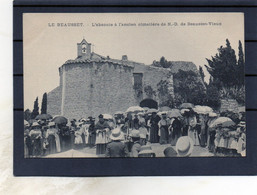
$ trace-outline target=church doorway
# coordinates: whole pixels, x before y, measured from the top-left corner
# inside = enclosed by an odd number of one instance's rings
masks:
[[[148,98],[150,99],[145,99],[140,102],[140,107],[146,107],[151,108],[158,109],[158,104],[155,100]]]

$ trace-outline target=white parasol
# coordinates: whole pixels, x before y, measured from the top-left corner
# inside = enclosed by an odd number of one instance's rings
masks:
[[[222,127],[230,127],[235,125],[235,124],[230,118],[226,117],[220,117],[218,118],[211,123],[209,127],[212,128],[216,127],[220,125]]]
[[[162,106],[164,107],[160,107],[159,110],[159,111],[163,112],[161,111],[171,111],[172,109],[171,108],[167,106]]]
[[[130,112],[134,113],[135,112],[143,112],[144,110],[142,107],[138,106],[133,106],[129,107],[126,111],[127,113]]]
[[[121,111],[118,111],[113,114],[115,115],[123,115],[125,113]]]
[[[213,112],[213,109],[211,107],[207,106],[196,105],[193,109],[196,113],[201,114],[207,114]]]
[[[103,114],[103,118],[107,120],[113,119],[113,116],[109,114]]]
[[[174,118],[182,117],[182,116],[179,109],[172,109],[172,110],[167,112],[168,117],[171,118],[176,117]]]

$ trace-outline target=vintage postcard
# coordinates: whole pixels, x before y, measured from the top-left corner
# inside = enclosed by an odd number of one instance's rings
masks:
[[[245,87],[244,74],[245,61],[244,56],[244,13],[23,13],[24,92],[24,158],[109,158],[120,157],[124,158],[137,157],[246,157]]]

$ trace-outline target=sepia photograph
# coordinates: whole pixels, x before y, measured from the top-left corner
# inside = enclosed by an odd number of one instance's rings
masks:
[[[23,13],[24,117],[24,158],[131,158],[144,157],[151,158],[174,157],[246,157],[245,83],[244,13],[225,13]]]

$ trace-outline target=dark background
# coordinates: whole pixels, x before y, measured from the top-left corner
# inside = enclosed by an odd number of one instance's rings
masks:
[[[210,1],[199,0],[197,1],[171,1],[165,0],[157,2],[142,0],[138,1],[132,0],[122,1],[118,0],[84,1],[69,1],[65,0],[61,1],[44,1],[18,0],[14,2],[13,11],[13,60],[14,64],[13,68],[14,90],[14,175],[17,176],[155,176],[188,175],[257,175],[257,169],[257,84],[257,1],[244,0]],[[246,68],[245,72],[246,86],[246,95],[247,151],[247,155],[245,158],[217,157],[165,158],[144,158],[92,159],[87,158],[65,159],[48,159],[44,158],[40,159],[24,159],[23,132],[23,56],[22,13],[107,13],[109,12],[115,13],[118,12],[221,12],[243,12],[245,15],[245,56]]]

